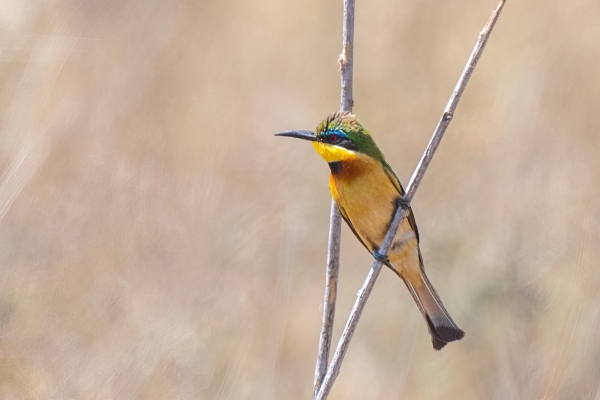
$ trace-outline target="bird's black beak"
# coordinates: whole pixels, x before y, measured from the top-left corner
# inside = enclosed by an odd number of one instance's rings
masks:
[[[316,137],[314,132],[310,131],[288,131],[284,132],[276,133],[275,136],[281,136],[297,138],[310,141],[317,141],[317,137]]]

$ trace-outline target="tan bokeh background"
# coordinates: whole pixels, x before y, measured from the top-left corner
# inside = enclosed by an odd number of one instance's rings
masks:
[[[0,11],[0,399],[310,399],[321,314],[329,206],[328,168],[308,144],[271,136],[275,131],[312,128],[339,105],[339,76],[336,61],[341,48],[341,1],[224,0],[200,1],[83,1],[3,0]],[[509,1],[414,203],[426,266],[448,309],[467,334],[464,340],[434,353],[424,324],[402,282],[390,271],[382,271],[330,398],[335,399],[593,399],[599,397],[600,371],[600,137],[598,133],[600,94],[600,2],[594,1]],[[496,5],[495,1],[373,1],[358,1],[355,48],[355,112],[374,135],[402,180],[406,183],[432,131],[481,28]],[[335,341],[372,260],[345,227]]]

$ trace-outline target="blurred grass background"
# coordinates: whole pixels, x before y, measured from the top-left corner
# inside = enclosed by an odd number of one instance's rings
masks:
[[[147,1],[2,0],[0,10],[0,399],[310,399],[320,323],[329,209],[328,168],[308,144],[271,136],[276,131],[313,128],[339,105],[338,55],[341,49],[342,2],[263,0]],[[594,0],[550,1],[509,1],[414,203],[427,270],[451,314],[468,335],[464,340],[434,353],[425,325],[403,284],[390,270],[382,272],[330,398],[334,399],[597,399],[600,380],[600,249],[600,137],[597,130],[600,99],[600,3]],[[373,133],[402,180],[406,184],[495,1],[374,1],[357,3],[355,49],[355,113]],[[336,340],[372,259],[344,226]]]

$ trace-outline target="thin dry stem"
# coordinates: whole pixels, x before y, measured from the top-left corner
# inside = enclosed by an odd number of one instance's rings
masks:
[[[341,233],[341,215],[333,199],[331,205],[328,252],[327,257],[326,279],[323,306],[323,314],[322,327],[320,335],[319,346],[315,371],[314,392],[314,396],[316,396],[327,371],[330,351],[335,312],[339,266],[339,260]]]
[[[398,207],[380,250],[381,253],[386,255],[400,225],[406,216],[406,211],[412,200],[427,168],[448,126],[452,119],[457,105],[473,71],[482,53],[486,43],[504,5],[505,0],[501,0],[482,31],[448,102],[441,118],[437,125],[432,137],[413,174],[408,185],[406,193],[401,202],[403,206]],[[344,358],[364,307],[382,267],[382,262],[375,261],[362,287],[358,293],[357,298],[341,337],[329,368],[315,400],[323,400],[327,398],[335,380],[339,373]]]
[[[319,352],[317,356],[317,364],[315,368],[314,396],[316,397],[327,372],[327,367],[331,345],[331,335],[333,331],[333,322],[335,315],[335,300],[337,292],[337,284],[340,265],[340,244],[342,232],[342,217],[336,205],[332,198],[331,203],[331,212],[329,218],[329,243],[327,253],[327,272],[325,278],[325,295],[323,301],[323,323],[319,340]],[[342,52],[339,59],[341,74],[341,88],[340,111],[351,111],[354,104],[352,97],[352,78],[354,55],[354,0],[344,0],[344,21],[342,39]]]
[[[314,396],[316,397],[327,372],[331,343],[331,339],[334,321],[339,267],[339,259],[341,235],[341,214],[332,198],[331,206],[326,279],[323,307],[323,317],[315,372],[314,389]],[[354,20],[355,0],[344,0],[343,37],[343,47],[339,60],[341,72],[341,94],[340,111],[351,111],[354,104],[352,95],[353,59]]]

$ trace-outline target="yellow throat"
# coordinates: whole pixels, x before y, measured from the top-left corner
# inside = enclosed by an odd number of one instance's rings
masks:
[[[318,154],[320,154],[328,163],[341,161],[352,160],[356,159],[358,156],[356,152],[341,147],[320,142],[312,142],[313,145]]]

